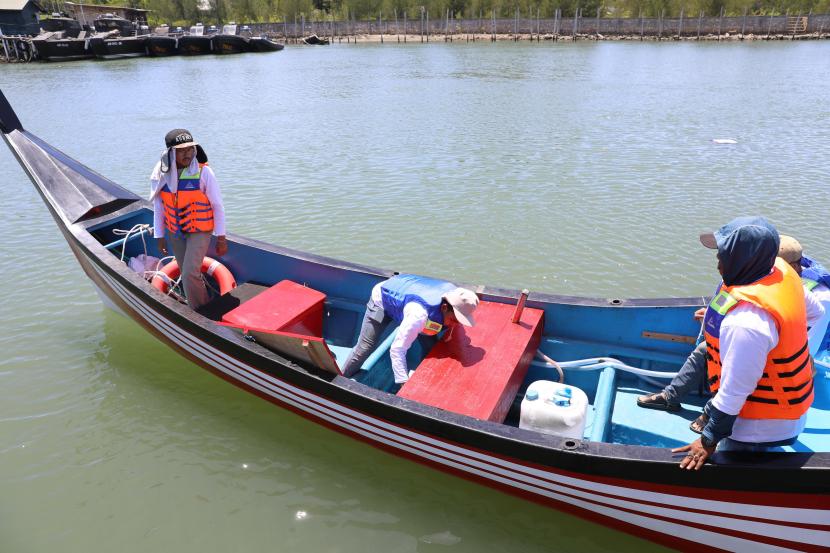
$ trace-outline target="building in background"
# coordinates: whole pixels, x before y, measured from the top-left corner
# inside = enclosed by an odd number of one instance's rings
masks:
[[[7,35],[38,35],[40,26],[39,21],[39,14],[44,11],[40,3],[35,0],[0,0],[0,34]]]

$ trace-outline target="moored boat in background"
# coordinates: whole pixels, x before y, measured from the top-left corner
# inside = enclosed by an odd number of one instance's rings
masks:
[[[284,45],[274,41],[265,36],[258,36],[248,38],[248,49],[252,52],[269,52],[284,50]]]
[[[296,251],[229,234],[230,250],[220,261],[234,273],[239,286],[198,313],[159,291],[120,259],[145,253],[142,241],[152,223],[152,205],[25,130],[4,97],[0,94],[0,131],[32,182],[82,268],[104,300],[189,359],[243,389],[327,427],[397,455],[683,550],[826,551],[830,538],[829,381],[816,381],[817,400],[795,451],[769,454],[719,453],[699,472],[681,471],[668,448],[693,439],[686,418],[674,414],[639,410],[635,405],[637,395],[656,388],[640,377],[676,370],[691,348],[698,330],[690,315],[705,299],[610,300],[531,294],[517,324],[510,321],[519,292],[481,286],[477,325],[446,344],[472,348],[464,366],[450,365],[456,350],[419,340],[412,351],[413,378],[399,390],[391,380],[387,339],[354,380],[340,376],[338,367],[355,342],[370,289],[393,272]],[[535,382],[559,380],[555,364],[531,358],[535,352],[557,360],[566,386],[582,390],[589,403],[579,438],[526,429],[521,424],[521,402],[533,401],[526,392]],[[288,291],[284,315],[315,323],[304,329],[243,331],[226,321],[236,308],[250,306],[259,298]],[[492,417],[471,416],[463,404],[485,401],[464,389],[497,393],[500,406]],[[527,354],[523,371],[502,355],[509,352]],[[686,416],[706,400],[698,398],[684,405]],[[159,255],[151,239],[148,254]],[[115,232],[135,228],[129,237]]]
[[[204,27],[200,22],[195,25],[190,27],[188,33],[178,38],[178,50],[181,55],[203,55],[211,53],[212,49],[212,41],[210,36],[206,35]]]
[[[213,53],[221,55],[230,54],[237,54],[249,51],[247,38],[237,34],[237,25],[232,22],[223,26],[221,33],[216,34],[211,37],[212,41],[212,49]]]
[[[149,30],[147,26],[135,24],[123,18],[110,14],[104,14],[94,19],[94,25],[98,34],[90,39],[90,48],[96,57],[102,59],[112,59],[147,56],[147,37]]]
[[[147,37],[147,54],[154,57],[159,57],[175,55],[179,54],[177,38],[181,33],[171,32],[168,25],[162,25],[153,30],[152,34]]]

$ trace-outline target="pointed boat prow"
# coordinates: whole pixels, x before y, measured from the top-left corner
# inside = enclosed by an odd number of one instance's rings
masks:
[[[136,201],[140,201],[140,197],[80,163],[24,129],[12,107],[0,89],[0,129],[6,142],[33,183],[53,209],[58,214],[70,224],[115,212]]]
[[[23,130],[22,124],[10,104],[1,90],[0,91],[0,130],[2,130],[3,134],[8,134],[16,130]]]

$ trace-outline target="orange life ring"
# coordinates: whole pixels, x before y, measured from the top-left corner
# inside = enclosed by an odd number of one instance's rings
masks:
[[[223,295],[236,287],[236,282],[231,272],[221,262],[209,257],[204,257],[201,267],[201,272],[206,275],[214,278],[219,286],[221,295]],[[176,280],[180,275],[180,270],[177,261],[174,259],[163,267],[152,279],[152,285],[157,289],[163,293],[167,293],[170,283]]]

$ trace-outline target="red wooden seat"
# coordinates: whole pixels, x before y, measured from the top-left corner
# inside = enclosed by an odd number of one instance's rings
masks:
[[[308,363],[328,372],[341,374],[335,358],[322,337],[324,302],[327,295],[289,280],[283,280],[222,316],[222,325],[241,329],[244,333],[249,334],[260,344],[285,356]]]
[[[289,280],[283,280],[224,315],[221,320],[228,325],[243,329],[254,329],[264,331],[280,331],[322,337],[323,311],[326,294]]]
[[[525,307],[519,324],[510,322],[515,308],[511,305],[481,301],[475,313],[476,326],[472,327],[457,327],[450,342],[439,342],[417,368],[409,381],[402,386],[397,395],[450,411],[485,420],[503,422],[540,344],[544,311]]]

